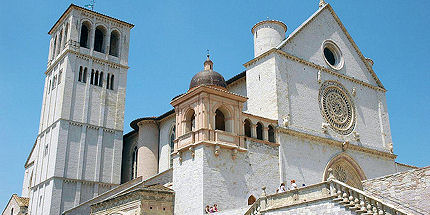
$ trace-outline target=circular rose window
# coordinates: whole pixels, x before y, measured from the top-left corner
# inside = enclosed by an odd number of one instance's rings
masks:
[[[336,70],[340,70],[343,67],[344,61],[341,50],[339,48],[334,42],[330,40],[327,40],[323,42],[322,47],[322,51],[323,57],[326,63],[332,68]]]
[[[355,117],[355,108],[351,98],[347,90],[339,83],[335,81],[325,81],[322,85],[319,92],[319,98],[320,108],[322,115],[329,124],[333,130],[340,134],[345,135],[350,134],[354,129],[356,120]]]

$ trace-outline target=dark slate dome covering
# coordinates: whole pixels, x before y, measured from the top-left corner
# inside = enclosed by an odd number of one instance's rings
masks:
[[[203,85],[210,86],[216,86],[224,88],[228,87],[227,86],[224,77],[220,74],[214,71],[213,70],[213,63],[209,58],[209,54],[207,59],[204,63],[204,70],[201,71],[195,75],[194,76],[191,81],[189,89],[191,89],[195,87]]]
[[[220,74],[212,70],[203,70],[196,74],[191,80],[189,89],[199,86],[204,85],[217,86],[225,88],[227,87],[226,83],[223,76]]]

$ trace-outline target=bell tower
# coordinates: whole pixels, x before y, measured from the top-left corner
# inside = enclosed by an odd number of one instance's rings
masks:
[[[45,81],[39,131],[35,144],[27,162],[23,188],[23,195],[29,195],[30,199],[29,213],[34,214],[60,214],[110,189],[120,183],[123,127],[130,32],[133,25],[119,20],[72,4],[68,8],[54,25],[48,33],[51,37]]]

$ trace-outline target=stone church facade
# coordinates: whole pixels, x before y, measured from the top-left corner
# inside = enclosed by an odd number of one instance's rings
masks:
[[[214,70],[215,66],[208,55],[202,70],[192,78],[188,91],[172,99],[173,109],[158,117],[142,117],[131,122],[132,131],[123,135],[125,96],[131,24],[72,4],[50,30],[51,39],[39,132],[25,166],[22,196],[28,198],[28,214],[203,214],[207,205],[218,204],[220,214],[360,214],[425,214],[425,210],[409,202],[405,208],[397,201],[383,190],[380,179],[394,177],[400,172],[411,175],[419,180],[420,198],[430,197],[428,168],[420,169],[395,162],[384,87],[372,67],[374,62],[363,55],[330,5],[321,0],[318,10],[300,26],[286,37],[287,26],[279,20],[266,20],[255,24],[251,30],[254,40],[254,58],[244,64],[245,71],[228,80]],[[295,180],[299,187],[283,193],[275,193],[280,183]]]

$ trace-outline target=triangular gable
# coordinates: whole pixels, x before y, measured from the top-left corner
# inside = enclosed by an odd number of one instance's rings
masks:
[[[33,161],[31,161],[31,158],[35,148],[37,144],[37,137],[33,146],[29,155],[28,156],[24,166],[26,168],[31,165]]]
[[[329,4],[327,4],[320,8],[311,16],[303,23],[296,29],[280,44],[275,48],[284,50],[288,44],[292,43],[296,37],[298,35],[311,23],[322,13],[326,10],[329,12],[336,22],[353,48],[353,51],[356,53],[375,82],[379,87],[385,89],[376,74],[371,67],[348,32],[332,8]]]

